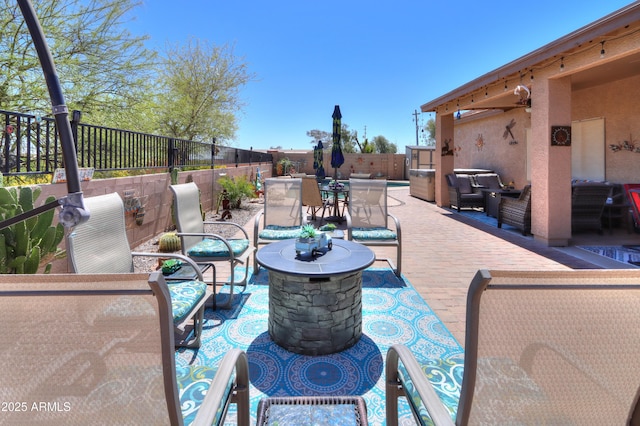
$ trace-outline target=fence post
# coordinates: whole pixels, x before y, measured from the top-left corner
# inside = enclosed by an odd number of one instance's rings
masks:
[[[74,140],[76,152],[77,152],[78,148],[78,126],[81,120],[82,113],[78,110],[73,110],[72,113],[71,127],[73,139]]]
[[[175,163],[175,149],[174,139],[170,138],[168,143],[167,162],[167,163],[169,167],[169,172],[173,171]]]
[[[212,142],[211,151],[211,169],[213,169],[215,168],[215,164],[216,146],[216,138],[213,138]]]

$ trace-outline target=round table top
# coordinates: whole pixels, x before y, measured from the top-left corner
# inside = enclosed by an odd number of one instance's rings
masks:
[[[316,277],[325,277],[345,274],[365,269],[375,261],[375,255],[373,251],[364,245],[343,239],[332,239],[332,250],[324,249],[314,257],[309,253],[297,254],[295,248],[295,239],[289,239],[268,244],[258,250],[256,254],[256,259],[259,264],[267,269],[291,275],[298,275]]]

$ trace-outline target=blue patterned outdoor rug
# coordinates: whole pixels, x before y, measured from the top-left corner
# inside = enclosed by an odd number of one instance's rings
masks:
[[[228,350],[235,347],[245,350],[248,356],[251,386],[250,392],[252,422],[255,423],[258,404],[261,398],[268,396],[362,395],[366,402],[370,425],[385,425],[384,362],[388,348],[394,343],[402,343],[408,346],[419,359],[440,359],[463,353],[463,349],[435,314],[405,278],[399,279],[388,269],[371,268],[364,271],[362,301],[363,310],[362,337],[353,347],[335,354],[318,356],[299,355],[286,351],[272,341],[268,333],[268,274],[264,269],[250,278],[248,287],[240,294],[235,294],[232,310],[206,310],[202,342],[200,350],[182,349],[176,352],[177,365],[183,365],[188,363],[217,365]],[[415,424],[407,403],[400,399],[400,424]],[[235,406],[232,406],[227,418],[232,424],[235,419]],[[218,297],[218,303],[226,301],[226,287]]]
[[[628,264],[629,268],[640,267],[640,251],[634,246],[627,247],[621,246],[580,246],[580,248],[615,260],[621,262]]]

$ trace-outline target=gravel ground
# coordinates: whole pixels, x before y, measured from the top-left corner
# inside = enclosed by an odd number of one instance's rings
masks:
[[[242,205],[240,209],[231,210],[232,218],[224,221],[237,223],[242,226],[246,225],[263,207],[263,204],[259,202],[245,202]],[[139,272],[151,272],[157,269],[159,259],[136,256],[134,259],[135,270]],[[205,228],[207,232],[219,234],[226,238],[230,238],[238,231],[236,227],[220,225],[207,225]],[[140,252],[150,252],[154,253],[158,252],[158,238],[165,233],[160,233],[146,242],[134,248],[133,251]],[[222,214],[215,214],[215,212],[206,212],[205,221],[219,221]]]

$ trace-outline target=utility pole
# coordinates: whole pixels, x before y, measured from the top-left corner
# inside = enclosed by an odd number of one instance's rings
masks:
[[[417,110],[414,110],[414,113],[412,114],[414,117],[416,132],[416,145],[419,145],[419,129],[418,114]]]

